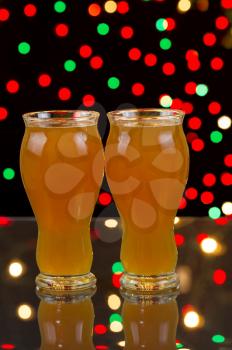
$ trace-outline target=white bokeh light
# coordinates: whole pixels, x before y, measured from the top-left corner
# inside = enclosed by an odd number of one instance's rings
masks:
[[[16,278],[17,278],[21,276],[23,272],[23,264],[19,261],[14,261],[9,264],[8,271],[11,277]]]
[[[218,127],[224,130],[225,130],[231,127],[232,122],[230,117],[225,115],[224,115],[220,117],[219,117],[217,121]]]
[[[206,238],[202,240],[200,244],[201,249],[204,253],[208,254],[212,254],[217,250],[218,246],[218,241],[217,243],[216,239],[212,238]]]

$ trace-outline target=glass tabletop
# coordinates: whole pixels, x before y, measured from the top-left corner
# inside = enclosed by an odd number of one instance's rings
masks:
[[[232,246],[231,234],[232,222],[227,217],[214,221],[208,218],[175,218],[175,236],[179,254],[178,266],[177,270],[181,281],[181,291],[177,298],[164,298],[157,301],[144,301],[136,302],[123,297],[120,292],[120,278],[123,268],[119,260],[121,230],[119,218],[97,218],[92,220],[91,228],[94,256],[92,271],[98,279],[97,290],[93,296],[70,301],[67,303],[41,300],[36,294],[34,280],[38,272],[35,261],[35,251],[37,235],[37,227],[33,218],[11,218],[0,221],[1,280],[0,297],[0,349],[39,350],[62,349],[66,350],[83,349],[111,349],[142,349],[153,350],[189,349],[194,350],[217,349],[224,350],[232,349],[232,328],[231,324],[232,306],[232,266],[231,262]]]

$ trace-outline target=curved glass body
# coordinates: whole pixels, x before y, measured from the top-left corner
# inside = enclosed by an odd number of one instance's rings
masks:
[[[82,287],[88,282],[94,282],[93,275],[86,276],[90,271],[92,260],[92,250],[90,236],[90,221],[98,195],[104,172],[104,160],[102,144],[97,127],[98,113],[91,111],[49,111],[45,112],[30,113],[23,116],[26,128],[22,143],[20,157],[20,166],[23,183],[38,224],[38,238],[36,255],[38,266],[42,275],[37,278],[37,284],[47,288],[63,289],[63,282],[65,278],[70,288]],[[68,283],[67,275],[73,278]],[[74,276],[80,276],[76,280]],[[81,276],[85,276],[81,281]]]
[[[121,285],[133,288],[139,283],[141,288],[146,284],[146,288],[156,289],[159,283],[154,286],[152,278],[160,277],[165,286],[168,278],[175,284],[175,270],[177,259],[177,251],[173,234],[174,220],[187,180],[189,165],[189,158],[188,147],[182,127],[183,113],[175,110],[142,109],[144,110],[131,110],[117,111],[108,113],[110,124],[110,132],[105,150],[107,179],[122,221],[123,229],[123,235],[121,251],[121,258],[125,271]],[[150,277],[149,286],[146,277]],[[140,277],[145,276],[145,283]]]

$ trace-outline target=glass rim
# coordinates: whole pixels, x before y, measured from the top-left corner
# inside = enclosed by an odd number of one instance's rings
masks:
[[[28,119],[37,120],[53,120],[57,118],[60,119],[66,120],[70,118],[71,119],[73,115],[73,114],[77,114],[82,118],[87,118],[91,117],[94,118],[98,118],[100,115],[100,113],[96,111],[92,110],[77,110],[79,109],[69,110],[62,109],[60,110],[42,110],[30,112],[23,113],[22,118],[25,120],[30,120]],[[57,115],[52,118],[47,117],[39,118],[38,117],[39,114],[44,114],[50,114]],[[63,117],[62,117],[62,114],[66,114],[69,116]],[[59,115],[60,113],[61,115],[60,117]]]
[[[185,112],[181,110],[177,109],[165,108],[130,108],[128,109],[116,110],[108,112],[107,116],[115,120],[119,119],[128,120],[132,117],[137,117],[146,118],[146,114],[148,114],[149,118],[161,118],[165,117],[166,118],[171,117],[178,118],[182,120],[185,116]],[[157,113],[157,115],[154,114]],[[130,114],[132,115],[127,115]]]

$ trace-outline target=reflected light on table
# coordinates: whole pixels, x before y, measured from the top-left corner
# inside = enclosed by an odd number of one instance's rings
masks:
[[[180,218],[176,216],[174,220],[174,224],[176,224],[180,222]]]
[[[110,330],[115,333],[118,333],[122,331],[123,330],[123,326],[121,322],[117,321],[113,321],[110,325]]]
[[[26,304],[22,304],[18,306],[17,310],[17,314],[20,319],[25,320],[27,321],[32,319],[34,316],[34,311],[33,307],[29,306],[31,305]]]
[[[116,228],[118,225],[118,221],[115,219],[106,219],[104,223],[104,225],[108,228]]]
[[[14,278],[18,278],[19,277],[23,274],[24,270],[24,264],[19,260],[12,261],[9,265],[8,268],[9,275]]]
[[[108,300],[107,302],[110,309],[115,310],[119,309],[121,305],[121,300],[118,295],[114,294],[110,294],[112,295],[109,295]]]
[[[125,340],[121,341],[120,341],[116,344],[121,347],[125,347]]]

